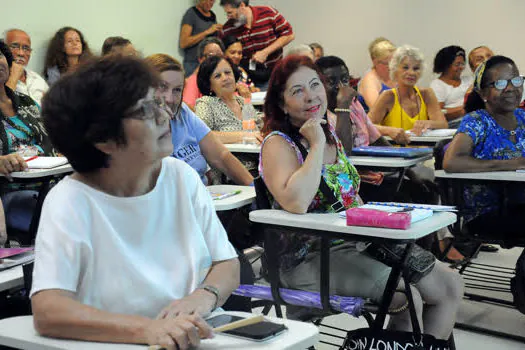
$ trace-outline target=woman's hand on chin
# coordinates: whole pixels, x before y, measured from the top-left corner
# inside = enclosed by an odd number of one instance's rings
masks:
[[[326,124],[326,120],[318,118],[313,118],[306,121],[302,126],[299,131],[299,132],[308,142],[311,147],[318,146],[324,146],[326,139],[323,129],[321,125]]]

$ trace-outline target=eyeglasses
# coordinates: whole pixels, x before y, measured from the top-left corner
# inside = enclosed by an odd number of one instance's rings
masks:
[[[26,45],[22,45],[15,43],[11,44],[10,43],[9,48],[12,50],[20,50],[27,53],[31,53],[32,52],[32,48],[30,46]]]
[[[465,67],[466,65],[466,63],[464,62],[457,62],[451,65],[456,68]]]
[[[523,86],[524,82],[524,77],[522,76],[517,76],[511,79],[502,79],[496,80],[487,84],[487,86],[492,86],[498,90],[503,90],[507,87],[509,82],[515,87],[517,88]]]
[[[142,102],[142,106],[138,109],[129,113],[124,117],[127,118],[141,120],[148,120],[155,119],[157,123],[161,123],[167,119],[170,119],[173,113],[165,102],[163,98],[157,98],[150,100],[146,100]]]

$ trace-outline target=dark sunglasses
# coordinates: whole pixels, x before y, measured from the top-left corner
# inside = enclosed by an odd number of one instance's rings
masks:
[[[492,86],[496,89],[499,90],[503,90],[507,87],[509,82],[515,87],[517,88],[523,86],[524,82],[524,77],[522,76],[517,76],[511,79],[502,79],[496,80],[487,84],[487,86]]]

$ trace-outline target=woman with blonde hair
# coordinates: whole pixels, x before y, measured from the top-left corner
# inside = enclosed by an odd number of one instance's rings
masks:
[[[406,131],[410,131],[418,136],[428,129],[434,129],[447,128],[448,124],[442,112],[438,101],[432,89],[428,88],[419,88],[415,85],[421,76],[424,66],[424,58],[420,50],[411,46],[405,45],[398,48],[393,55],[389,66],[391,78],[395,83],[396,87],[381,94],[368,115],[372,122],[377,125],[379,130],[383,136],[390,136],[397,144],[405,144],[410,142]]]
[[[228,150],[211,131],[209,127],[199,118],[192,111],[182,100],[182,96],[184,85],[184,71],[180,62],[167,54],[155,54],[149,56],[144,60],[160,74],[161,81],[156,91],[156,97],[164,101],[172,113],[170,120],[171,134],[173,148],[172,157],[185,161],[198,172],[204,184],[208,184],[207,174],[208,164],[224,173],[237,184],[247,185],[252,182],[253,178],[245,167]]]
[[[381,93],[394,87],[394,83],[390,77],[389,63],[396,48],[392,42],[383,37],[379,37],[370,43],[368,50],[373,64],[372,68],[365,75],[359,84],[358,88],[359,98],[360,101],[367,112],[375,103]]]

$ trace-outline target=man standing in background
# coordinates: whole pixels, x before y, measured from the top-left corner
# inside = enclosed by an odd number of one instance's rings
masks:
[[[240,65],[247,71],[257,87],[264,91],[267,89],[267,85],[273,68],[278,61],[283,58],[283,48],[294,39],[294,35],[292,27],[289,23],[278,11],[273,8],[265,6],[249,6],[249,0],[221,0],[220,4],[224,9],[228,19],[223,28],[223,36],[231,35],[236,37],[242,42],[243,50],[243,58]]]
[[[180,48],[184,50],[184,54],[183,65],[186,77],[192,74],[199,65],[197,54],[197,48],[199,43],[208,36],[218,35],[216,33],[222,29],[222,24],[217,24],[215,13],[211,10],[216,0],[196,0],[196,5],[187,10],[182,19],[179,41]]]
[[[11,29],[5,32],[4,40],[11,50],[13,57],[13,62],[10,71],[10,76],[6,84],[11,89],[27,95],[40,104],[44,93],[48,90],[48,86],[45,80],[37,73],[27,68],[32,53],[31,40],[28,34],[22,30],[18,29]]]

